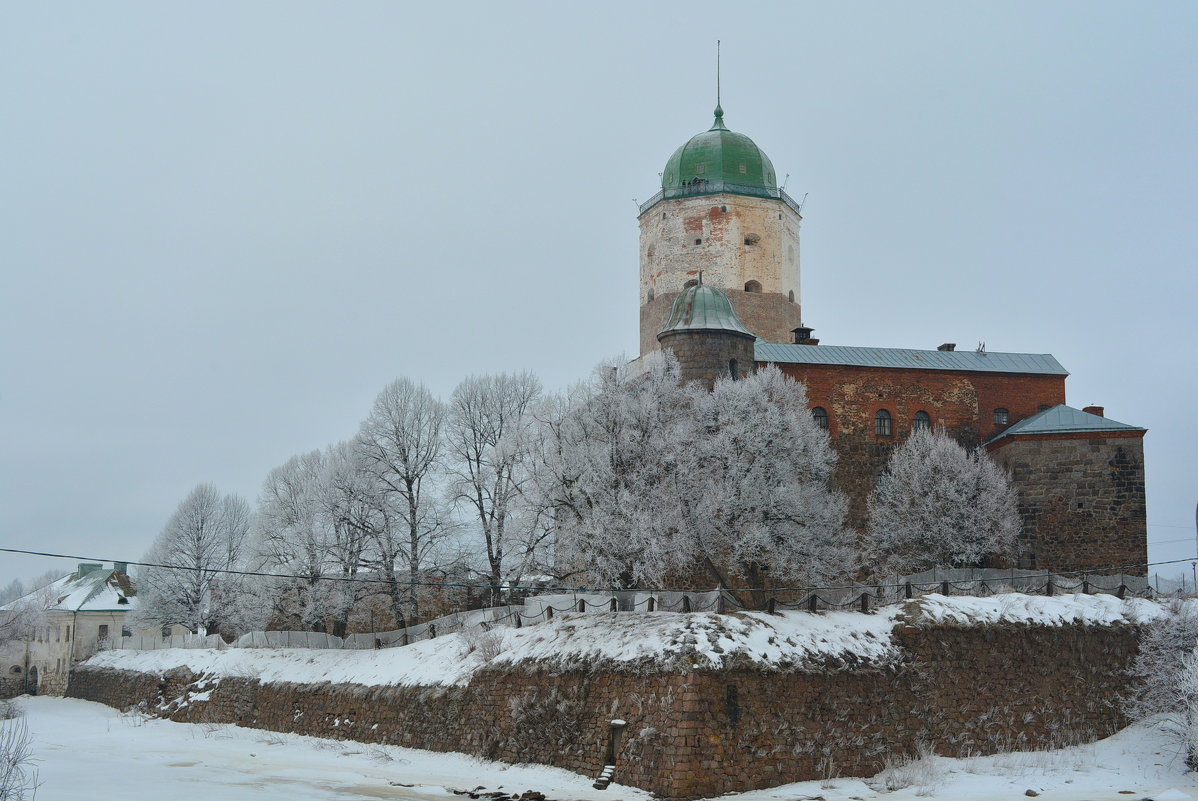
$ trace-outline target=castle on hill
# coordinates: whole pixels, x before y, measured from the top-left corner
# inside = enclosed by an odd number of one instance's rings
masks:
[[[942,428],[966,448],[983,447],[1010,472],[1018,493],[1023,528],[1014,567],[1060,572],[1128,568],[1124,572],[1146,575],[1147,541],[1143,440],[1146,429],[1105,418],[1103,407],[1074,408],[1066,404],[1066,369],[1050,354],[957,351],[951,342],[929,350],[823,345],[802,322],[799,253],[801,207],[778,186],[772,161],[748,136],[729,130],[717,103],[713,125],[679,147],[665,163],[660,191],[640,206],[640,356],[662,348],[674,352],[685,380],[711,381],[771,364],[805,384],[815,420],[828,431],[839,458],[834,484],[850,496],[850,523],[863,527],[867,497],[896,445],[916,429]]]

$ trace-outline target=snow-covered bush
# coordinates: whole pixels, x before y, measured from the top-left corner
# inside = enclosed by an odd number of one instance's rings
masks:
[[[1167,616],[1148,627],[1141,640],[1140,649],[1133,670],[1136,681],[1134,692],[1125,699],[1124,709],[1133,719],[1163,714],[1163,725],[1176,736],[1187,752],[1187,764],[1198,768],[1198,650],[1198,609],[1193,602],[1174,601],[1168,608]]]
[[[921,797],[931,796],[938,785],[942,783],[945,777],[945,769],[931,747],[925,743],[918,743],[915,756],[887,757],[883,770],[866,783],[877,791],[889,792],[913,787],[915,795]]]
[[[893,573],[911,573],[936,567],[974,566],[988,555],[1009,555],[1020,530],[1015,492],[1005,471],[981,449],[967,451],[941,430],[934,432],[916,431],[892,453],[886,472],[879,478],[869,498],[868,549],[876,556],[875,563]]]
[[[32,737],[27,724],[18,707],[11,704],[6,705],[9,716],[0,720],[0,799],[7,801],[23,801],[34,798],[36,792],[38,775],[35,766],[36,760],[31,749]]]

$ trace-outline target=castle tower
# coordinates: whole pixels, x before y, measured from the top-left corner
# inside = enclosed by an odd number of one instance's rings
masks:
[[[727,376],[735,380],[755,370],[755,335],[746,328],[738,317],[727,295],[718,289],[699,283],[687,287],[675,296],[666,325],[656,337],[661,347],[673,352],[679,363],[683,382],[700,381],[711,389],[718,377]]]
[[[729,130],[723,122],[723,109],[717,104],[713,126],[678,148],[665,164],[661,190],[640,208],[640,342],[642,355],[660,347],[656,335],[665,327],[672,304],[684,288],[698,284],[700,271],[704,284],[724,290],[740,319],[754,335],[770,342],[791,342],[793,330],[801,326],[799,268],[799,206],[778,187],[773,163],[749,137]]]

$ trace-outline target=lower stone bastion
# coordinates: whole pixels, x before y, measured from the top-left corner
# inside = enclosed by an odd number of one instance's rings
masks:
[[[174,721],[228,723],[263,729],[467,754],[510,762],[544,763],[596,777],[614,754],[614,782],[647,789],[666,799],[692,799],[834,776],[870,776],[882,769],[888,756],[913,754],[921,744],[950,757],[1079,743],[1106,737],[1126,724],[1117,699],[1128,688],[1141,625],[1162,614],[1154,602],[1082,595],[1047,597],[1007,594],[983,599],[928,596],[873,613],[569,613],[537,626],[439,638],[403,647],[370,651],[248,648],[102,652],[73,670],[68,695],[124,709],[136,706]]]

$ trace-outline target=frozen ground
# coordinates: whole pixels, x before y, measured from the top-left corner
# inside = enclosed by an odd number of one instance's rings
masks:
[[[282,734],[222,725],[183,724],[122,714],[100,704],[70,699],[25,697],[17,701],[34,736],[41,778],[37,801],[70,801],[95,797],[99,788],[126,801],[209,801],[213,799],[319,801],[366,799],[455,799],[450,790],[483,787],[511,793],[534,789],[557,801],[648,801],[648,793],[614,785],[606,791],[592,790],[589,779],[552,768],[483,762],[469,757]],[[1151,798],[1160,801],[1198,800],[1198,776],[1186,772],[1181,759],[1157,726],[1138,725],[1099,743],[1061,750],[961,759],[930,758],[909,771],[912,785],[887,793],[855,779],[808,782],[723,798],[735,801],[797,801],[820,798],[830,801],[931,798],[958,801],[1022,800],[1030,788],[1046,801],[1108,801]]]
[[[594,790],[586,777],[544,766],[512,766],[464,756],[293,735],[225,725],[185,724],[124,714],[98,703],[51,697],[21,697],[17,702],[33,735],[41,782],[36,801],[77,801],[102,795],[129,801],[212,801],[219,798],[235,801],[322,801],[368,799],[458,799],[450,789],[473,789],[481,785],[509,793],[535,789],[552,799],[590,801],[605,799],[649,800],[648,792],[615,786],[604,792]]]

